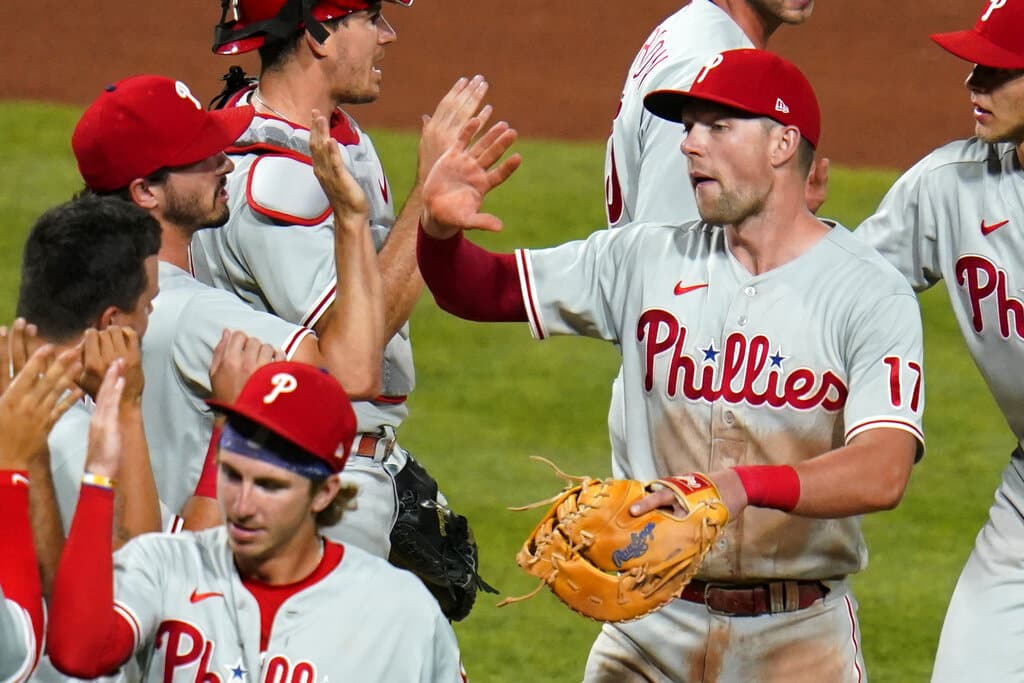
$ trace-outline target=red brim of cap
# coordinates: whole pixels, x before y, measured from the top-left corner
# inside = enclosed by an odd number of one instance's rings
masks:
[[[1024,69],[1024,55],[1003,48],[993,43],[974,30],[970,29],[954,32],[931,34],[931,39],[948,52],[966,61],[991,68],[1004,69]]]
[[[251,410],[244,406],[238,406],[208,398],[205,403],[216,411],[224,414],[229,417],[240,417],[248,420],[266,429],[306,452],[306,447],[302,445],[303,441],[300,434],[295,434],[288,428],[272,420],[268,420],[266,414],[260,414],[255,410]],[[333,458],[329,464],[335,473],[340,472],[347,459]],[[310,453],[311,457],[322,458],[314,453]]]
[[[178,153],[168,160],[165,166],[176,167],[191,165],[222,152],[239,138],[249,125],[254,117],[255,111],[252,106],[240,106],[214,110],[207,112],[207,120],[194,139],[183,145]]]
[[[682,112],[685,107],[694,102],[710,102],[726,106],[755,117],[773,118],[770,114],[754,111],[745,105],[726,97],[708,94],[696,96],[685,91],[673,90],[655,90],[644,97],[644,107],[649,111],[660,118],[678,123],[682,122]],[[816,149],[818,141],[810,138],[801,131],[802,136]]]

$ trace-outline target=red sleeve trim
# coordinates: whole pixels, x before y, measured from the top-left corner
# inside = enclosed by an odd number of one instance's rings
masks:
[[[450,239],[440,240],[427,235],[420,225],[418,229],[417,256],[420,270],[437,303],[443,310],[465,319],[480,322],[527,322],[527,316],[519,281],[518,271],[514,254],[500,254],[487,251],[464,239],[461,233]]]

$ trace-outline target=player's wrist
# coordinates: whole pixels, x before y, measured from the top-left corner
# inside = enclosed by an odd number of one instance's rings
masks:
[[[445,241],[451,239],[460,235],[462,231],[457,228],[449,228],[441,225],[434,221],[428,211],[424,210],[419,221],[419,232],[428,238],[438,241]]]
[[[752,466],[737,466],[730,468],[737,474],[746,494],[749,505],[791,512],[799,502],[801,487],[799,475],[793,467],[788,465],[756,465]]]
[[[112,491],[115,487],[116,483],[113,478],[95,471],[90,471],[86,470],[83,474],[81,481],[83,486],[88,486]]]

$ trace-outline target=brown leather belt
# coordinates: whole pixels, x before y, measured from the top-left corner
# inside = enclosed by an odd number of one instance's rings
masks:
[[[366,434],[361,434],[355,448],[352,453],[353,455],[371,458],[375,458],[377,445],[384,437]]]
[[[694,580],[689,583],[680,596],[683,600],[706,605],[710,612],[731,616],[756,616],[797,611],[808,607],[827,595],[829,588],[820,581],[776,581],[758,584],[727,584]]]

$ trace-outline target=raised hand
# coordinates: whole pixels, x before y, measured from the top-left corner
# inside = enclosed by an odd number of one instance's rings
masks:
[[[0,397],[0,453],[0,469],[29,469],[29,464],[46,451],[46,440],[54,424],[83,394],[74,383],[82,368],[77,348],[58,354],[52,345],[47,344],[42,346],[31,355]]]
[[[473,143],[473,138],[483,125],[479,118],[472,118],[461,130],[454,144],[440,157],[428,176],[423,189],[424,208],[421,223],[426,233],[436,238],[446,239],[465,229],[477,229],[500,232],[503,223],[495,215],[479,212],[486,194],[509,178],[522,162],[518,153],[500,160],[516,139],[518,133],[505,122],[497,122],[484,135]]]
[[[121,395],[122,402],[126,405],[140,405],[144,384],[141,356],[140,340],[137,332],[130,327],[110,326],[103,330],[87,329],[84,334],[82,344],[84,372],[79,384],[89,395],[96,399],[102,381],[112,363],[119,359],[124,362],[122,372],[125,385]]]
[[[284,353],[276,348],[240,331],[230,331],[225,329],[219,342],[215,348],[210,368],[211,391],[213,399],[230,404],[237,398],[248,379],[256,369],[270,362],[286,360]]]
[[[433,115],[424,115],[422,131],[419,145],[418,180],[424,182],[434,164],[445,151],[457,141],[460,132],[469,120],[475,117],[480,123],[479,129],[483,128],[490,116],[492,109],[489,104],[476,113],[489,87],[483,76],[477,75],[471,79],[459,78],[449,91],[439,102]]]
[[[4,326],[0,328],[0,395],[4,392],[25,365],[30,355],[43,344],[37,337],[37,326],[27,323],[24,318],[17,318],[10,327]]]
[[[122,399],[126,384],[124,375],[125,361],[121,359],[115,359],[107,368],[97,392],[95,400],[96,404],[90,423],[85,470],[92,474],[106,477],[113,480],[118,476],[123,455],[124,436],[120,419]]]
[[[330,135],[328,119],[319,110],[313,109],[310,131],[310,147],[314,173],[328,199],[335,214],[364,220],[368,219],[369,205],[364,192],[345,167],[338,144]]]

